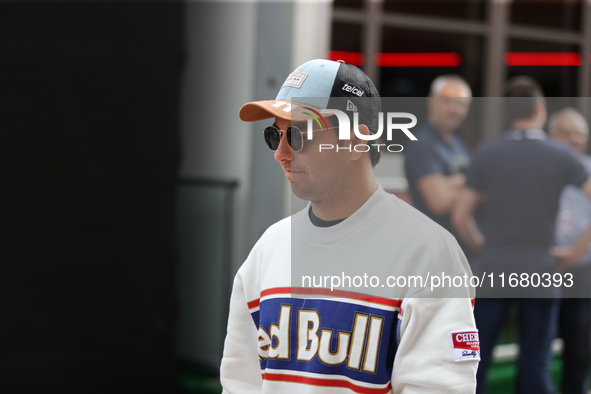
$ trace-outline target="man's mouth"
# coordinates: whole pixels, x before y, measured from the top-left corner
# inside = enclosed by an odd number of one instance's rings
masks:
[[[298,169],[294,169],[290,167],[291,168],[284,168],[284,172],[287,179],[291,181],[292,174],[293,175],[302,174],[305,172]]]

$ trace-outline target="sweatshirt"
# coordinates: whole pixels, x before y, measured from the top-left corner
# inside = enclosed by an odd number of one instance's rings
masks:
[[[386,193],[379,184],[375,193],[349,218],[331,227],[317,227],[312,224],[306,209],[271,226],[261,237],[236,275],[233,286],[227,330],[221,367],[221,382],[226,394],[267,393],[337,394],[354,393],[475,393],[475,374],[481,354],[473,315],[473,289],[465,286],[452,287],[471,275],[468,262],[453,236],[426,216],[393,195]],[[442,280],[450,284],[448,288],[432,285]]]

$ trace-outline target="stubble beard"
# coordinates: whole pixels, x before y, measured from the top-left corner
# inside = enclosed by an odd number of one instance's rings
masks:
[[[336,204],[346,197],[348,189],[347,185],[348,179],[347,175],[344,171],[340,171],[325,179],[310,182],[310,181],[302,185],[291,183],[291,187],[294,194],[300,199],[319,204]]]

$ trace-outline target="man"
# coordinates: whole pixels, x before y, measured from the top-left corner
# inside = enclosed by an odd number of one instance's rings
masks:
[[[481,270],[495,280],[492,286],[487,281],[488,289],[480,288],[475,307],[475,316],[482,344],[482,358],[477,377],[477,393],[486,393],[486,376],[491,360],[492,352],[505,316],[512,302],[518,302],[520,358],[519,356],[518,392],[554,393],[550,376],[551,344],[555,336],[558,314],[557,285],[547,279],[557,272],[557,262],[549,252],[554,240],[554,225],[561,190],[568,183],[582,188],[586,195],[591,196],[591,183],[588,172],[567,147],[548,142],[542,129],[546,121],[546,109],[541,89],[535,81],[526,77],[516,77],[508,82],[506,93],[506,105],[512,130],[508,131],[501,140],[482,147],[473,159],[466,185],[461,194],[452,218],[458,233],[470,248],[481,250],[480,257]],[[477,203],[486,198],[487,209],[486,216],[482,223],[483,232],[475,225],[472,214]],[[569,248],[561,251],[563,259],[570,259],[579,254],[579,248]],[[537,275],[537,279],[544,279],[543,285],[528,285],[530,278],[533,282]],[[508,280],[516,277],[520,279],[510,286]],[[584,234],[585,243],[591,235],[590,231]],[[484,298],[501,296],[506,298]],[[505,280],[502,288],[501,277]]]
[[[432,81],[427,104],[427,114],[428,119],[417,132],[418,141],[410,141],[405,148],[405,170],[411,196],[415,207],[448,230],[453,233],[450,217],[452,209],[457,201],[460,191],[464,184],[470,161],[468,151],[461,139],[454,134],[464,121],[469,111],[471,96],[471,91],[467,82],[459,76],[453,75],[442,75]]]
[[[235,277],[221,371],[221,380],[225,393],[340,393],[357,392],[380,393],[474,393],[479,346],[472,313],[470,288],[462,292],[460,297],[444,298],[445,292],[431,291],[428,282],[407,284],[397,279],[425,277],[429,272],[459,276],[470,273],[466,260],[453,237],[418,211],[386,192],[376,183],[372,168],[379,159],[379,150],[368,148],[367,138],[376,136],[381,108],[379,95],[370,79],[359,68],[339,62],[313,60],[302,65],[289,75],[275,100],[247,103],[240,110],[241,119],[247,121],[274,119],[264,132],[265,139],[297,196],[310,201],[306,209],[271,226],[257,243]],[[324,110],[336,109],[358,118],[358,125],[340,131],[340,121]],[[369,273],[371,286],[355,282],[363,272]],[[333,287],[336,276],[349,284]],[[306,122],[314,114],[319,122]],[[331,276],[330,283],[315,284]],[[327,145],[340,148],[322,150]],[[309,274],[307,283],[301,272]]]
[[[577,281],[574,286],[563,288],[559,317],[559,332],[564,341],[563,356],[563,365],[562,394],[587,394],[589,390],[589,372],[591,368],[591,253],[588,247],[580,258],[574,261],[563,259],[561,268],[572,274]],[[560,257],[563,246],[576,245],[577,241],[588,227],[591,219],[591,203],[579,189],[569,185],[562,190],[556,224],[556,243],[558,247],[554,249],[554,254]],[[573,108],[565,108],[555,113],[550,117],[548,129],[550,138],[569,145],[587,170],[591,172],[591,156],[585,154],[587,147],[589,128],[583,116]]]

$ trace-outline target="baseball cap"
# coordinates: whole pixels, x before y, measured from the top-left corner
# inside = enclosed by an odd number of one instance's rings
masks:
[[[277,117],[289,120],[305,120],[309,118],[305,107],[312,108],[318,111],[322,109],[336,109],[346,112],[359,112],[359,123],[367,125],[371,132],[375,133],[378,126],[378,114],[381,110],[381,100],[378,92],[370,78],[360,69],[355,66],[339,61],[316,59],[304,63],[291,73],[286,79],[274,100],[270,100],[250,102],[242,106],[239,113],[241,120],[246,121],[257,121]]]

